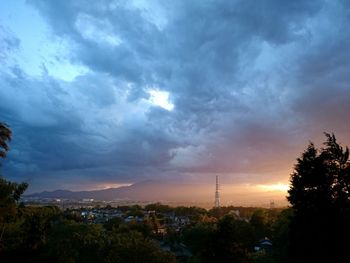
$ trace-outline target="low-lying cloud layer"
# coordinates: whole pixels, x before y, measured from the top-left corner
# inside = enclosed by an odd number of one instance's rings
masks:
[[[52,1],[17,2],[24,19],[28,19],[26,33],[11,28],[16,21],[14,10],[9,5],[8,16],[0,19],[0,121],[5,121],[13,128],[14,136],[10,153],[3,167],[3,173],[11,179],[29,181],[33,190],[60,188],[80,189],[115,183],[130,183],[146,179],[205,181],[212,180],[212,174],[221,174],[223,183],[264,183],[287,182],[295,159],[305,147],[309,139],[319,142],[324,131],[334,132],[345,145],[350,141],[348,116],[350,109],[350,5],[345,1],[130,1]],[[29,51],[38,53],[40,74],[34,74],[21,54]],[[39,27],[31,26],[30,15],[33,11],[37,17],[35,21],[46,30],[40,49],[35,45]]]

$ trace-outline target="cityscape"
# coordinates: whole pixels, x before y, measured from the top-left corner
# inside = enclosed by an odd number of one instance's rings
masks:
[[[342,0],[259,0],[72,0],[58,1],[36,0],[2,0],[0,11],[0,262],[59,263],[265,263],[344,262],[350,243],[350,121],[350,2]]]

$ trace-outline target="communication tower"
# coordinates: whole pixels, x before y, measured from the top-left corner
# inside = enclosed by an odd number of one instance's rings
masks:
[[[216,184],[215,199],[215,208],[219,208],[220,206],[220,200],[219,189],[219,185],[218,174],[216,177]]]

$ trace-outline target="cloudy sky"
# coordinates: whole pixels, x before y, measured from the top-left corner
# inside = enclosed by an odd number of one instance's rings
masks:
[[[270,185],[287,183],[295,161],[311,139],[320,146],[324,131],[333,132],[344,145],[350,144],[350,6],[348,1],[291,1],[269,0],[201,1],[145,0],[123,1],[86,1],[4,0],[0,8],[0,120],[9,124],[14,132],[10,153],[0,172],[10,179],[30,182],[30,192],[46,189],[93,189],[132,183],[148,179],[181,182],[214,182],[214,175],[219,174],[222,184]]]

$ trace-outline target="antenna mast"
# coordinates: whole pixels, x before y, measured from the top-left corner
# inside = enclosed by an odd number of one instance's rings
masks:
[[[219,191],[219,187],[218,174],[216,177],[216,184],[215,199],[215,208],[219,208],[220,206],[220,200]]]

